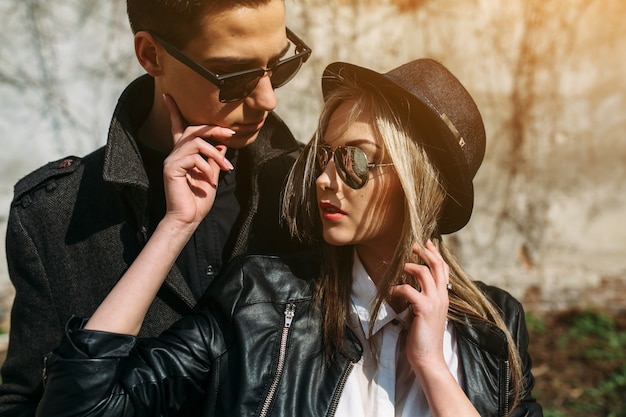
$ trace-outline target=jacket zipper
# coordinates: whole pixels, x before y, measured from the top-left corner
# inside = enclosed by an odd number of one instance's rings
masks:
[[[47,369],[48,363],[47,365],[48,359],[48,355],[45,355],[43,359],[42,378],[44,386],[47,384]]]
[[[271,384],[267,395],[260,412],[259,417],[265,417],[273,400],[284,369],[287,346],[287,341],[290,329],[295,313],[296,304],[288,303],[283,315],[285,316],[280,345],[278,361],[274,378]]]
[[[354,362],[349,362],[347,366],[344,370],[339,381],[338,386],[335,392],[331,401],[331,407],[330,405],[328,416],[332,417],[335,415],[339,401],[348,378],[354,366]]]
[[[504,412],[503,416],[507,416],[509,413],[509,400],[510,378],[511,380],[510,373],[510,365],[509,360],[505,360],[504,365],[505,363],[505,375],[504,398]]]

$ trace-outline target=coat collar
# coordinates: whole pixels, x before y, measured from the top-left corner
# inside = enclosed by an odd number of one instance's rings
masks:
[[[105,148],[105,155],[103,175],[104,180],[121,185],[131,185],[147,190],[149,185],[148,177],[142,163],[142,159],[136,141],[137,133],[142,121],[147,117],[152,105],[154,94],[154,79],[148,75],[143,75],[131,83],[125,90],[119,98],[109,129],[107,144]]]

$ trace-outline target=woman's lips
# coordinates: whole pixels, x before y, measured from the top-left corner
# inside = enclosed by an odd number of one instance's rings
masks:
[[[320,202],[319,204],[320,212],[322,219],[331,221],[335,221],[340,219],[347,215],[347,214],[336,206],[330,203],[326,202]]]

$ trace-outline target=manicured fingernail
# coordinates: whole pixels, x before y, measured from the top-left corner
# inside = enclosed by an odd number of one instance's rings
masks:
[[[228,128],[223,128],[224,132],[225,132],[231,135],[231,136],[236,134],[237,133],[233,130]]]
[[[234,171],[235,167],[232,164],[228,159],[224,159],[224,160],[229,168],[230,168],[230,171]]]

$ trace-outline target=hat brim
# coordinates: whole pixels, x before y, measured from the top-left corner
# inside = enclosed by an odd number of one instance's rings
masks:
[[[403,82],[400,78],[394,77],[392,73],[382,74],[372,70],[343,62],[336,62],[327,66],[322,76],[322,91],[325,102],[331,92],[342,84],[344,79],[348,77],[365,86],[369,84],[381,92],[393,103],[408,103],[412,123],[421,134],[420,139],[424,148],[441,175],[447,195],[443,205],[438,225],[440,233],[445,234],[453,233],[466,225],[471,216],[474,200],[473,177],[468,171],[467,164],[460,152],[453,151],[459,146],[458,139],[435,108],[422,94]]]

